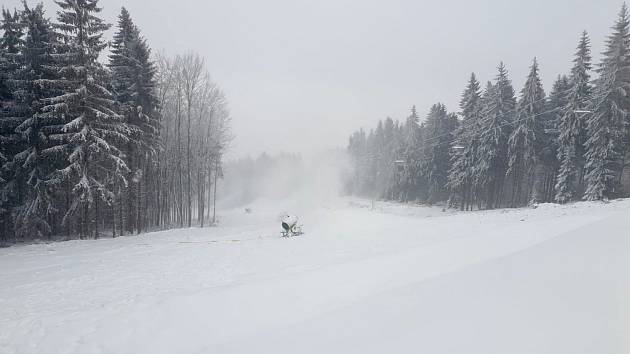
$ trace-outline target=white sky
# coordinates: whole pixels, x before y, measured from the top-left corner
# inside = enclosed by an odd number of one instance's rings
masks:
[[[165,49],[169,54],[193,50],[205,56],[211,75],[226,91],[231,107],[235,139],[231,157],[283,151],[308,153],[325,148],[346,145],[348,134],[362,126],[370,129],[378,120],[387,116],[404,120],[413,104],[423,117],[433,103],[444,102],[450,110],[457,110],[458,99],[472,70],[482,82],[493,78],[499,61],[505,62],[518,92],[523,83],[533,56],[538,56],[543,82],[548,93],[556,76],[569,71],[573,54],[581,31],[585,28],[591,36],[594,55],[597,59],[622,3],[617,0],[517,0],[437,1],[405,0],[374,1],[370,0],[225,0],[221,1],[183,0],[101,0],[104,18],[114,24],[121,5],[126,7],[154,50]],[[49,16],[54,17],[55,6],[51,0],[45,0]],[[2,0],[5,7],[19,6],[19,0]]]

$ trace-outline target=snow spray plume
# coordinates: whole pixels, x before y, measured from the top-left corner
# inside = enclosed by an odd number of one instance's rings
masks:
[[[338,197],[341,190],[341,176],[347,165],[345,153],[340,150],[329,150],[308,156],[285,154],[280,154],[272,156],[264,154],[255,159],[247,158],[229,162],[225,166],[225,179],[219,182],[219,201],[223,208],[238,207],[248,205],[259,205],[271,203],[283,205],[287,208],[308,208],[332,201]]]

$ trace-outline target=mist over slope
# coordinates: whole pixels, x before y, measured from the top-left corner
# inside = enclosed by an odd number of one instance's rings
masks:
[[[217,196],[220,208],[228,208],[243,207],[267,202],[278,203],[287,203],[294,206],[307,207],[315,207],[323,202],[335,199],[342,193],[342,182],[345,175],[350,169],[346,153],[341,149],[332,149],[307,155],[281,153],[274,155],[262,154],[255,159],[250,157],[227,162],[223,167],[224,179],[219,180]]]

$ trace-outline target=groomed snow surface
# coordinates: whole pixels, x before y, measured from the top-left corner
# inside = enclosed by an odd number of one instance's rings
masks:
[[[537,208],[463,213],[432,208],[379,203],[372,209],[369,201],[343,199],[325,203],[315,208],[301,208],[285,203],[256,203],[247,214],[242,208],[221,213],[220,227],[174,230],[122,238],[40,244],[0,249],[0,353],[374,353],[593,354],[630,353],[630,200],[601,203],[579,203],[565,206],[541,205]],[[278,217],[284,210],[300,214],[306,234],[282,240]]]

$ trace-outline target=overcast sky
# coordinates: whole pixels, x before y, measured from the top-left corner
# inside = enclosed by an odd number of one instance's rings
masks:
[[[121,6],[126,6],[154,50],[163,49],[172,54],[194,50],[205,57],[212,76],[225,90],[230,103],[235,138],[231,156],[256,155],[263,151],[311,152],[328,147],[345,146],[348,134],[360,127],[372,128],[379,119],[389,116],[403,120],[414,104],[423,118],[432,103],[444,102],[450,110],[456,110],[460,95],[471,72],[475,71],[482,82],[493,79],[499,61],[505,62],[516,90],[520,91],[533,56],[538,58],[545,88],[548,92],[556,76],[569,71],[573,54],[582,30],[587,30],[591,37],[594,55],[597,60],[622,3],[618,0],[441,0],[437,1],[403,0],[376,1],[370,0],[176,0],[109,0],[99,2],[104,9],[103,17],[113,24]],[[49,16],[55,16],[56,7],[51,0],[45,0]],[[19,0],[3,0],[4,7],[19,5]]]

